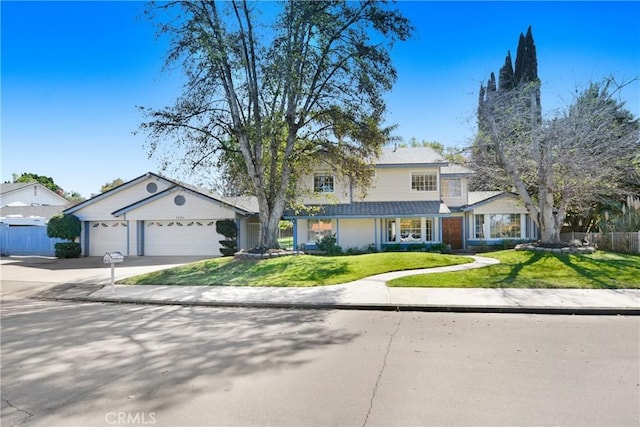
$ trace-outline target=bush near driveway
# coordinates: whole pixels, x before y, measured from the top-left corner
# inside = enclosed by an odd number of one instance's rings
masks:
[[[583,255],[557,254],[510,250],[490,253],[484,255],[498,259],[502,263],[479,269],[456,272],[409,276],[393,280],[387,283],[388,286],[401,287],[503,288],[574,288],[597,289],[640,288],[640,256],[599,251],[593,254]]]

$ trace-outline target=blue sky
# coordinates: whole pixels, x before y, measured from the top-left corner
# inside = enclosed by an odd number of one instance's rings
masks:
[[[77,191],[86,197],[99,192],[101,185],[116,178],[132,179],[148,171],[159,171],[157,161],[149,159],[144,148],[145,136],[133,134],[143,119],[135,106],[159,107],[170,104],[179,91],[180,74],[164,72],[162,67],[167,46],[166,40],[156,40],[154,26],[143,15],[145,2],[12,2],[2,1],[0,5],[1,21],[1,60],[2,182],[10,181],[13,173],[29,172],[50,176],[67,191]],[[388,122],[398,124],[397,134],[404,139],[435,140],[450,146],[465,146],[473,135],[479,85],[503,64],[507,50],[511,50],[514,61],[519,34],[532,25],[538,55],[539,75],[542,81],[542,102],[545,115],[567,105],[576,89],[611,75],[621,82],[640,77],[640,2],[403,2],[397,5],[411,20],[416,29],[415,37],[407,43],[398,44],[392,55],[400,75],[393,91],[388,94]],[[633,115],[640,116],[640,82],[633,82],[620,95]],[[172,176],[178,179],[190,179],[185,176]]]

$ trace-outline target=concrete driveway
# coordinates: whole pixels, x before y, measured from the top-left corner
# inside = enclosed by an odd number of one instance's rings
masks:
[[[22,298],[63,285],[76,287],[82,293],[91,292],[110,283],[111,275],[110,265],[103,263],[102,257],[88,257],[72,259],[61,259],[46,257],[8,257],[0,259],[0,277],[1,281],[0,294],[1,299],[9,299]],[[116,280],[173,267],[209,258],[205,256],[193,257],[127,257],[123,263],[116,264],[115,273]]]

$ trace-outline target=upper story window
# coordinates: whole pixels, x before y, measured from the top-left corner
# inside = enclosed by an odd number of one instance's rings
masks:
[[[462,197],[462,178],[451,178],[449,179],[442,179],[441,183],[442,189],[442,196],[450,198],[457,198]]]
[[[415,171],[411,173],[411,191],[417,191],[422,192],[437,191],[437,173],[434,171]]]
[[[313,184],[314,192],[319,193],[334,193],[334,176],[327,174],[314,174],[314,180]]]

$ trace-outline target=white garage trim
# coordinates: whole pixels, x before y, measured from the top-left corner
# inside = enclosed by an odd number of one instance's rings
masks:
[[[93,221],[89,222],[89,256],[101,256],[110,251],[118,251],[124,254],[128,254],[127,241],[127,233],[128,229],[126,221],[118,220],[114,221]]]
[[[225,238],[216,232],[215,221],[203,219],[197,220],[185,220],[144,221],[144,256],[179,256],[183,255],[192,256],[221,256],[219,241]]]

